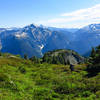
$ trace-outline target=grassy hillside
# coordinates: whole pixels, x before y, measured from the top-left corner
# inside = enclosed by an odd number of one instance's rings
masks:
[[[100,100],[100,74],[99,72],[96,76],[88,78],[88,73],[86,70],[85,72],[86,66],[85,64],[77,65],[75,67],[75,71],[73,72],[71,72],[68,65],[64,66],[65,65],[57,65],[44,63],[42,64],[35,64],[35,63],[28,60],[25,60],[18,57],[12,56],[0,56],[0,100]]]

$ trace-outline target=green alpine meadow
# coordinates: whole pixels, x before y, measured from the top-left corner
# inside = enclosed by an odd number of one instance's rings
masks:
[[[6,53],[0,53],[0,100],[100,100],[100,61],[100,46],[96,47],[98,48],[92,50],[91,56],[87,58],[83,58],[85,59],[84,62],[77,64],[74,65],[74,69],[75,70],[71,71],[69,63],[70,62],[61,64],[59,60],[57,58],[56,60],[52,58],[49,56],[52,61],[53,62],[59,62],[57,63],[51,63],[44,62],[44,58],[46,59],[48,59],[47,56],[44,56],[43,58],[39,58],[33,57],[29,59],[26,54],[23,59],[18,55],[14,55]],[[65,50],[56,50],[48,53],[54,54],[53,53],[53,52],[58,54],[58,51],[64,55],[63,53],[68,53],[69,50],[65,52]],[[64,60],[65,58],[65,56],[59,56],[60,58]],[[56,56],[57,56],[57,55],[53,55]]]

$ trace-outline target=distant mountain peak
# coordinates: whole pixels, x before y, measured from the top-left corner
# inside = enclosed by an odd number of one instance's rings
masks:
[[[87,26],[86,26],[83,28],[82,29],[89,31],[100,31],[100,24],[91,24]]]
[[[38,26],[34,24],[30,24],[29,27],[32,28],[36,28]]]
[[[33,29],[38,27],[38,26],[34,24],[31,24],[26,26],[23,28],[28,30],[29,29]]]

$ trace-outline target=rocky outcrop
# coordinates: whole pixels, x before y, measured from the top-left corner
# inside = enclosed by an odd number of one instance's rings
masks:
[[[67,50],[59,49],[61,50],[56,50],[49,52],[45,53],[43,58],[43,62],[51,63],[56,64],[66,64],[64,65],[69,64],[74,64],[83,63],[84,61],[84,57],[81,56],[77,53],[71,50]]]

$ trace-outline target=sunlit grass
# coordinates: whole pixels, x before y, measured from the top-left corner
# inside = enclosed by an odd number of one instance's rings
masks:
[[[35,63],[28,60],[26,60],[19,58],[10,58],[2,57],[4,58],[0,58],[0,100],[99,100],[100,96],[99,97],[100,89],[100,83],[99,85],[100,79],[100,74],[94,77],[88,78],[87,75],[88,73],[84,70],[86,69],[86,65],[85,64],[77,65],[75,67],[75,71],[73,72],[71,72],[68,65],[57,65],[44,63],[42,64],[33,64]]]

